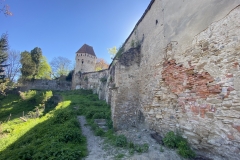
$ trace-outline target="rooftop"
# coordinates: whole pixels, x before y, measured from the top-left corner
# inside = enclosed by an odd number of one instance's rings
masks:
[[[76,53],[87,53],[96,57],[95,53],[92,46],[86,45],[88,44],[84,44]]]

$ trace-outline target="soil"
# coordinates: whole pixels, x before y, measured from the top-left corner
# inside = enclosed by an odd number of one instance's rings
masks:
[[[175,150],[168,149],[156,142],[157,141],[150,136],[151,132],[150,130],[145,129],[141,130],[136,128],[131,128],[127,130],[122,130],[117,132],[117,134],[121,134],[125,135],[128,139],[136,144],[142,144],[146,143],[149,145],[149,149],[147,153],[135,153],[131,155],[129,154],[129,150],[117,147],[112,146],[109,144],[104,142],[104,139],[98,136],[95,136],[93,132],[87,124],[86,120],[84,116],[78,116],[78,119],[81,125],[82,133],[86,136],[87,140],[87,145],[89,153],[87,157],[84,158],[84,160],[111,160],[115,159],[130,160],[180,160],[184,159],[182,158],[177,154]]]

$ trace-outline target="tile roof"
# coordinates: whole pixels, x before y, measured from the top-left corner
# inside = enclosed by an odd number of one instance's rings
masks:
[[[96,57],[95,52],[94,53],[93,47],[86,44],[85,44],[75,53],[87,53],[92,55]]]

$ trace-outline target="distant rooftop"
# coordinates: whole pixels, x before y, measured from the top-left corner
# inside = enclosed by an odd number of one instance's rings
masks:
[[[84,44],[76,53],[87,53],[96,57],[95,53],[92,46],[86,45],[88,44]]]

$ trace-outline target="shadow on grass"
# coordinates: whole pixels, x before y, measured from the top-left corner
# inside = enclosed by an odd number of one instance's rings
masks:
[[[78,159],[87,155],[86,139],[81,133],[78,121],[76,117],[76,113],[74,112],[73,107],[70,103],[65,107],[51,111],[44,116],[38,119],[40,123],[36,125],[23,135],[5,149],[0,152],[1,159],[8,160],[24,160],[51,159],[64,160],[68,159],[71,160]],[[25,122],[27,127],[27,123],[33,123],[38,120],[34,119],[27,122]],[[10,138],[15,138],[14,135],[19,133],[13,133]],[[65,101],[61,104],[64,105]]]

